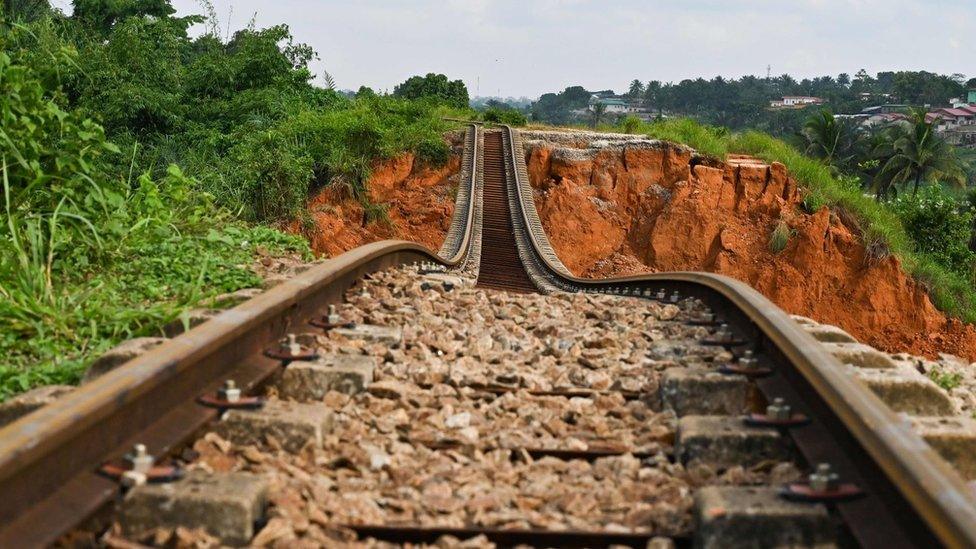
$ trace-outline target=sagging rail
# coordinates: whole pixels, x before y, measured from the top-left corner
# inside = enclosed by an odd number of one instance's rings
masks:
[[[510,230],[505,269],[513,269],[513,250],[524,270],[517,289],[526,290],[525,279],[542,291],[624,292],[639,296],[662,289],[701,299],[724,318],[739,339],[750,341],[761,360],[778,374],[757,383],[768,399],[784,395],[816,421],[791,435],[809,464],[829,460],[844,477],[864,487],[867,497],[836,505],[858,543],[867,546],[976,546],[976,509],[963,481],[916,435],[866,389],[843,373],[841,366],[783,312],[745,284],[720,276],[701,273],[674,273],[596,281],[575,278],[558,262],[535,213],[517,132],[507,127],[486,136],[485,155],[479,153],[479,128],[469,127],[464,165],[467,171],[449,237],[440,255],[414,244],[386,241],[364,246],[326,263],[190,331],[0,431],[0,546],[49,545],[67,530],[103,508],[120,494],[118,484],[96,474],[97,464],[122,456],[136,441],[145,444],[157,457],[175,452],[217,416],[217,411],[197,405],[197,396],[217,389],[224,379],[234,378],[245,391],[253,390],[281,366],[279,361],[265,357],[260,351],[342,298],[343,292],[366,273],[403,264],[433,261],[452,268],[470,267],[476,258],[487,284],[496,268],[497,235],[487,230],[499,223],[497,193],[506,193]],[[484,175],[486,212],[480,212],[480,176]],[[488,179],[503,165],[505,177]],[[481,233],[481,215],[487,227]]]

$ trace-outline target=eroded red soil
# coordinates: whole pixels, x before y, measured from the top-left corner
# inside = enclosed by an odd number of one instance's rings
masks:
[[[303,226],[298,220],[291,225],[290,230],[308,235],[314,252],[328,256],[334,256],[364,244],[386,239],[400,239],[420,243],[435,251],[442,245],[454,211],[455,193],[458,184],[461,152],[458,143],[454,143],[456,152],[445,166],[437,168],[425,166],[408,153],[393,159],[374,164],[367,186],[370,203],[386,205],[390,223],[376,221],[366,222],[363,206],[355,199],[347,196],[337,187],[326,187],[310,198],[307,209],[312,226]]]
[[[701,270],[724,274],[747,282],[789,312],[840,326],[864,342],[889,352],[909,352],[933,357],[941,351],[976,360],[976,328],[948,318],[933,306],[923,286],[903,273],[896,257],[868,257],[854,219],[827,209],[809,215],[800,208],[801,196],[796,184],[782,164],[767,165],[754,159],[736,156],[723,163],[692,165],[692,151],[679,146],[617,146],[596,150],[532,141],[527,148],[527,164],[539,214],[556,251],[567,267],[580,276],[596,277],[676,270]],[[784,250],[773,254],[769,243],[773,228],[782,220],[793,232]]]

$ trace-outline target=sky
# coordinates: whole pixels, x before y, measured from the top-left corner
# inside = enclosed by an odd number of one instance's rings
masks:
[[[356,89],[361,85],[388,91],[411,75],[438,72],[465,82],[472,96],[533,96],[579,84],[591,90],[612,89],[622,93],[634,78],[677,82],[686,78],[737,77],[748,74],[764,75],[769,65],[773,75],[787,73],[800,78],[866,69],[870,73],[886,70],[920,70],[976,76],[976,0],[465,0],[212,0],[222,28],[232,31],[246,26],[253,15],[258,28],[287,22],[297,41],[311,45],[321,57],[311,66],[318,76],[327,69],[341,89]],[[196,0],[172,0],[180,14],[203,13]]]

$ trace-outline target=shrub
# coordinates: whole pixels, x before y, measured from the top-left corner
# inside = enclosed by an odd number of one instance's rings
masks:
[[[451,152],[450,148],[444,139],[438,136],[424,139],[415,148],[416,159],[429,166],[442,166],[448,162]]]
[[[913,242],[917,251],[927,255],[939,263],[947,266],[957,273],[967,274],[971,271],[975,255],[969,248],[973,219],[973,214],[968,203],[959,200],[940,186],[932,185],[922,189],[916,199],[904,194],[891,201],[890,205],[898,216]]]
[[[769,246],[770,250],[775,254],[782,252],[786,247],[793,234],[793,229],[782,219],[777,221],[770,235]]]
[[[441,120],[432,104],[378,97],[355,101],[331,110],[302,110],[275,123],[265,132],[252,132],[242,128],[238,135],[238,144],[231,148],[226,158],[211,168],[214,173],[205,180],[221,186],[214,191],[229,207],[241,211],[246,218],[257,221],[279,221],[295,216],[303,208],[310,189],[327,185],[343,185],[351,196],[364,202],[367,195],[366,183],[373,161],[410,151],[422,162],[435,166],[442,165],[449,159],[450,150],[442,135],[448,125]],[[233,181],[234,187],[225,190],[222,186],[224,181]],[[233,192],[242,186],[244,193]]]
[[[628,115],[621,121],[620,126],[621,130],[625,133],[630,134],[634,134],[638,132],[640,128],[641,124],[640,119],[633,115]]]
[[[960,373],[950,372],[946,372],[941,369],[935,368],[930,371],[928,375],[931,380],[935,382],[938,386],[947,391],[950,391],[960,386],[962,381],[962,376]]]
[[[722,128],[717,128],[701,124],[689,119],[667,119],[642,125],[641,130],[647,133],[649,137],[684,144],[696,149],[699,153],[722,159],[728,154],[728,131]]]

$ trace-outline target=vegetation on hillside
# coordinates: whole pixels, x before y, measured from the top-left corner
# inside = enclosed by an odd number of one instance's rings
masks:
[[[431,165],[447,161],[449,150],[441,135],[448,125],[440,117],[452,110],[445,98],[422,96],[418,99],[370,95],[353,99],[337,92],[331,75],[318,87],[308,67],[316,52],[294,41],[284,24],[260,30],[251,25],[226,39],[221,37],[210,7],[206,16],[176,17],[169,0],[75,0],[71,17],[50,8],[46,2],[4,3],[8,9],[0,14],[0,98],[0,209],[0,354],[0,399],[40,383],[75,382],[93,357],[125,338],[159,334],[162,328],[208,297],[261,283],[251,266],[257,254],[309,253],[303,240],[254,223],[276,224],[300,214],[307,194],[316,187],[335,184],[366,203],[365,183],[373,160],[409,150]],[[193,39],[187,30],[197,23],[209,30]]]

